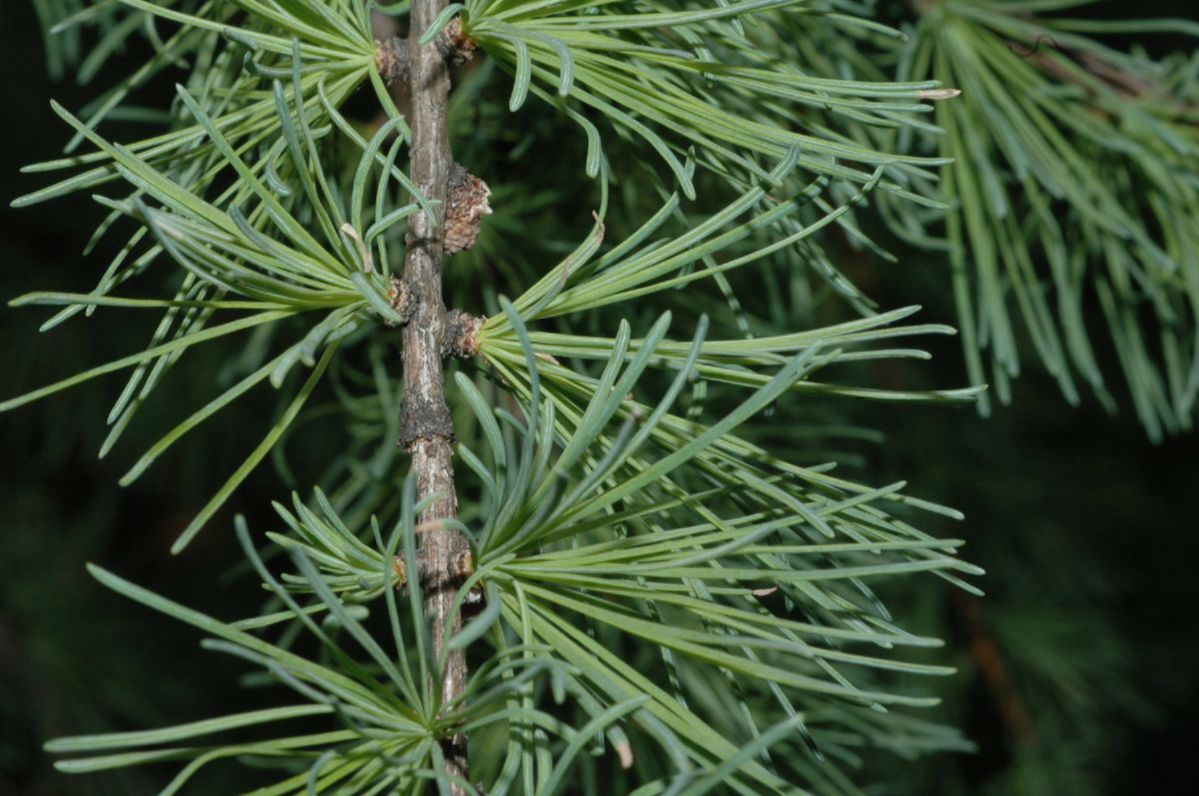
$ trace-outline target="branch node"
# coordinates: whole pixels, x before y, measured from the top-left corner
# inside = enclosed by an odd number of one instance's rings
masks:
[[[432,443],[443,444],[450,448],[455,444],[456,438],[453,432],[452,422],[440,416],[408,411],[406,406],[403,411],[403,415],[406,425],[396,445],[412,454],[415,447],[423,443]]]
[[[422,550],[418,550],[416,566],[420,573],[420,582],[425,585],[438,585],[442,580],[452,584],[461,584],[475,573],[473,553],[467,549],[457,553],[452,560],[451,569],[448,573],[441,573],[430,567],[426,561]],[[407,586],[409,581],[407,564],[402,556],[395,556],[392,567],[396,577],[395,588],[401,589]],[[475,586],[467,596],[466,604],[476,604],[482,602],[483,594],[480,586]],[[417,527],[417,532],[443,526],[443,522],[421,524],[428,527]]]

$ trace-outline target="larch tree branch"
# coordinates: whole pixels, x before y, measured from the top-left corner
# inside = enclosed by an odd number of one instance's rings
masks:
[[[458,516],[452,459],[454,435],[450,411],[446,400],[443,355],[446,345],[447,317],[442,294],[443,243],[447,189],[452,163],[448,134],[447,105],[450,84],[449,65],[438,43],[420,44],[420,38],[445,7],[445,0],[412,0],[408,44],[412,176],[417,188],[438,208],[435,222],[422,212],[412,216],[403,279],[411,309],[402,336],[404,378],[402,444],[409,453],[417,482],[418,500],[435,496],[418,517],[421,528],[421,579],[435,647],[438,652],[461,625],[460,617],[450,609],[471,552],[464,536],[444,522]],[[464,693],[467,680],[466,660],[462,650],[449,650],[440,688],[443,705]],[[446,759],[450,775],[468,779],[466,738],[460,734],[446,742]],[[466,790],[454,787],[455,795]]]

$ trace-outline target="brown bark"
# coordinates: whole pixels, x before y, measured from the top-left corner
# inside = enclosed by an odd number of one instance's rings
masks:
[[[465,538],[443,522],[456,517],[457,509],[452,458],[453,432],[451,415],[446,401],[443,356],[448,318],[442,296],[443,232],[447,185],[452,161],[447,130],[447,103],[450,81],[446,58],[435,42],[421,46],[419,39],[445,5],[445,0],[412,0],[409,40],[410,125],[412,132],[412,178],[425,197],[437,203],[438,217],[434,224],[421,212],[412,217],[403,278],[412,310],[403,331],[404,392],[402,444],[410,454],[419,498],[437,496],[419,516],[422,572],[421,577],[435,648],[440,652],[446,639],[460,628],[460,617],[449,615],[454,595],[461,582],[462,561],[471,554]],[[463,651],[449,651],[441,683],[443,703],[463,694],[468,676]],[[468,779],[466,737],[457,735],[444,745],[450,773]],[[466,790],[454,787],[455,795]]]

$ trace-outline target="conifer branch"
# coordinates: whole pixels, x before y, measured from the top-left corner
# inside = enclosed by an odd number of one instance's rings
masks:
[[[448,180],[452,162],[448,137],[447,107],[450,79],[447,61],[436,43],[421,44],[420,38],[445,7],[445,0],[416,0],[412,3],[409,34],[412,148],[412,178],[421,193],[439,208],[435,222],[424,213],[413,215],[403,276],[414,308],[403,332],[404,386],[402,444],[409,453],[417,482],[418,500],[434,497],[418,518],[422,528],[422,580],[437,654],[461,623],[453,604],[455,592],[460,585],[462,562],[470,553],[465,537],[444,522],[458,516],[452,461],[453,427],[446,396],[442,354],[448,320],[442,297],[443,234]],[[449,650],[442,675],[441,696],[444,704],[464,693],[468,678],[463,650]],[[446,745],[446,760],[451,776],[466,781],[467,771],[465,736],[456,736]],[[455,785],[454,793],[466,793]]]

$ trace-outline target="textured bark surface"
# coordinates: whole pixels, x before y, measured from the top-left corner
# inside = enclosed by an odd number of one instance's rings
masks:
[[[451,602],[461,582],[462,559],[470,553],[464,536],[440,522],[458,515],[452,458],[453,428],[445,393],[443,354],[447,320],[442,294],[443,232],[447,182],[452,162],[446,117],[450,78],[445,57],[436,44],[421,45],[418,40],[445,5],[445,0],[412,0],[409,37],[410,124],[413,136],[411,156],[413,181],[429,200],[440,203],[437,222],[432,224],[424,213],[413,215],[403,277],[412,311],[403,332],[404,395],[402,444],[410,454],[419,497],[438,496],[419,516],[423,588],[435,646],[440,650],[446,637],[457,631],[461,619],[450,616]],[[464,692],[467,676],[465,657],[461,651],[451,651],[441,683],[443,701],[448,702]],[[446,744],[445,752],[452,774],[467,779],[466,738],[459,735]]]

